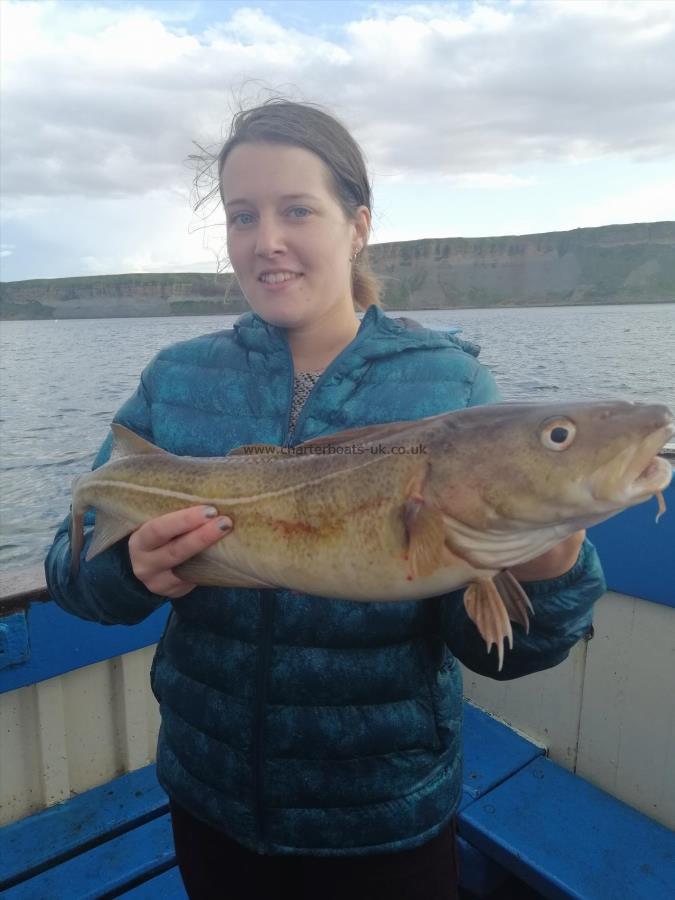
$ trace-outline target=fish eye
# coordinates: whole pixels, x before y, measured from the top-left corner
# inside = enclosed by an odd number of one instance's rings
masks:
[[[561,451],[567,449],[572,443],[576,435],[576,426],[571,420],[564,418],[556,418],[545,423],[540,433],[540,441],[545,448],[555,451]]]

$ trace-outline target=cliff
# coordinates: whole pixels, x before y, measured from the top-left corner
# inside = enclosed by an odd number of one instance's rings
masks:
[[[383,301],[386,308],[396,309],[664,302],[675,302],[675,222],[662,222],[505,237],[431,239],[372,245],[369,249],[372,266],[384,283]],[[0,319],[125,317],[238,313],[247,307],[233,275],[178,274],[119,275],[21,281],[0,283]]]
[[[196,273],[179,274],[131,274],[30,280],[0,283],[0,319],[87,318],[130,317],[213,314],[243,310],[245,302],[235,278],[228,274],[217,275]],[[225,297],[228,287],[231,294],[227,303]]]
[[[385,280],[384,303],[388,308],[436,308],[657,302],[675,301],[675,221],[649,224],[621,225],[521,236],[471,239],[435,239],[375,245],[370,250],[373,267]]]

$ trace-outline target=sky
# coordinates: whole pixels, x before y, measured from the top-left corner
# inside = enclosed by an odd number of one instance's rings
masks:
[[[3,281],[117,273],[215,271],[226,267],[222,210],[194,211],[196,166],[190,160],[198,145],[216,151],[237,105],[252,105],[277,92],[292,100],[319,102],[346,125],[364,150],[374,190],[372,243],[438,237],[525,234],[611,224],[675,219],[675,0],[515,0],[426,3],[323,0],[268,2],[204,0],[84,2],[77,0],[0,0],[1,65],[0,78],[0,277]]]

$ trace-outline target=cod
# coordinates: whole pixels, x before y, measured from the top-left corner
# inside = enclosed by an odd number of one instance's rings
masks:
[[[77,575],[84,540],[83,517],[87,507],[96,509],[95,529],[85,559],[90,560],[152,518],[193,505],[210,505],[233,520],[233,530],[221,541],[174,569],[178,576],[198,585],[280,588],[353,601],[401,601],[421,599],[466,587],[462,602],[485,641],[488,653],[495,644],[501,670],[505,641],[513,647],[512,621],[528,630],[532,609],[529,599],[508,568],[535,558],[572,534],[656,495],[660,514],[665,510],[662,492],[673,476],[670,462],[656,455],[675,431],[672,413],[664,405],[620,402],[507,403],[469,408],[418,420],[355,428],[291,447],[252,445],[235,449],[223,458],[176,457],[115,423],[111,461],[76,480],[73,489],[71,532],[72,575]]]

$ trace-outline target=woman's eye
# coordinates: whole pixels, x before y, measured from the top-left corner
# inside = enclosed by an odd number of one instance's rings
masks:
[[[249,213],[243,212],[233,215],[230,219],[230,223],[235,224],[243,225],[247,225],[251,223],[253,216]]]
[[[254,218],[252,214],[247,212],[240,212],[232,215],[229,220],[230,224],[241,226],[248,226],[253,223]],[[312,212],[308,209],[303,207],[294,207],[289,210],[289,214],[291,218],[299,219],[303,219],[309,216]]]

